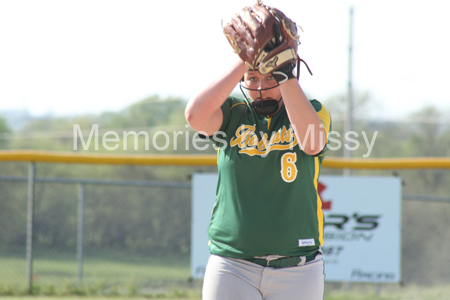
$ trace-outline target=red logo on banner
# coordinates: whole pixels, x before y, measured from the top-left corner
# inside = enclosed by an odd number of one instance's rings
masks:
[[[322,193],[326,188],[326,185],[325,185],[320,182],[318,182],[318,190],[319,196],[322,202],[322,209],[325,210],[331,210],[331,206],[332,202],[331,200],[325,201],[323,200]]]

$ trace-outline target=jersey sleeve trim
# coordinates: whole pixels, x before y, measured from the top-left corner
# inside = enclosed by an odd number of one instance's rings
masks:
[[[235,107],[239,105],[246,105],[246,103],[238,103],[234,104],[234,105],[230,107],[230,111]]]
[[[221,107],[222,112],[223,116],[223,121],[221,126],[219,130],[220,131],[224,132],[229,124],[229,123],[231,119],[232,109],[242,104],[245,105],[247,104],[244,102],[240,102],[243,100],[229,96],[222,106]]]
[[[319,153],[315,156],[318,156],[323,157],[323,156],[326,152],[328,148],[327,146],[329,141],[329,136],[331,129],[332,125],[331,116],[329,112],[325,106],[319,101],[315,99],[314,100],[310,100],[317,113],[322,124],[323,128],[325,132],[325,139],[326,137],[325,145],[324,149]]]
[[[317,113],[320,119],[326,134],[326,141],[328,142],[329,133],[331,128],[331,117],[329,112],[326,108],[326,107],[322,105],[321,108]]]

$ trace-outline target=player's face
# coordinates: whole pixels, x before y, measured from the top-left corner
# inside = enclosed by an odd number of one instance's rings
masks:
[[[274,77],[270,74],[263,75],[256,71],[249,71],[244,74],[244,84],[247,88],[252,89],[261,90],[261,92],[251,90],[247,90],[249,96],[252,101],[258,100],[262,100],[262,101],[271,99],[276,100],[281,100],[281,91],[279,86],[277,86],[277,82]],[[267,88],[269,90],[263,90]]]

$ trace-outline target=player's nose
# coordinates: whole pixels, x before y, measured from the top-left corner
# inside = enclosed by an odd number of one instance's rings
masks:
[[[260,90],[267,88],[268,86],[268,84],[266,80],[261,80],[260,82],[259,89],[262,89]]]

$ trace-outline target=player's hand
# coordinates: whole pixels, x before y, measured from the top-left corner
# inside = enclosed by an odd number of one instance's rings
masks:
[[[294,53],[296,57],[295,50],[289,47],[273,58],[269,59],[262,64],[260,71],[264,71],[266,69],[271,69],[274,76],[276,71],[278,71],[280,81],[277,80],[279,84],[284,82],[291,78],[291,75],[294,69],[295,65],[294,63],[297,58],[294,59]],[[265,53],[269,53],[276,52],[278,47],[282,47],[285,43],[279,24],[275,23],[273,26],[273,30],[274,34],[271,40],[267,44],[264,48]],[[281,55],[282,53],[287,54],[288,57]],[[293,58],[289,59],[290,55]],[[291,64],[293,66],[291,69]]]
[[[295,65],[294,63],[288,63],[277,70],[272,72],[273,77],[274,77],[278,84],[281,84],[292,78],[297,78],[296,70]]]

